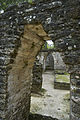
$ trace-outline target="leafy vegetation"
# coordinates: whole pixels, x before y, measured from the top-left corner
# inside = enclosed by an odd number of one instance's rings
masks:
[[[47,49],[53,49],[54,47],[54,45],[52,45],[50,46],[47,42]]]

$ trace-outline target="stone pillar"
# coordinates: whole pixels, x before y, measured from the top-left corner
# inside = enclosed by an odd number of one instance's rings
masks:
[[[72,73],[71,76],[71,111],[70,120],[80,120],[80,74],[78,73]]]

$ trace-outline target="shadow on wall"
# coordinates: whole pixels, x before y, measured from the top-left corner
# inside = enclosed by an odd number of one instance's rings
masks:
[[[59,120],[57,118],[53,118],[49,116],[45,116],[38,114],[34,114],[30,113],[29,118],[29,120]]]

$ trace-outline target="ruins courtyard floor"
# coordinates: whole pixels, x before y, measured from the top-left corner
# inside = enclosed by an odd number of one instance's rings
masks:
[[[43,74],[43,79],[42,92],[41,92],[38,94],[32,94],[31,101],[31,107],[30,111],[35,114],[35,113],[43,115],[50,116],[54,118],[58,118],[60,120],[69,120],[69,112],[70,108],[69,105],[70,107],[69,97],[70,91],[66,90],[62,90],[54,89],[54,76],[53,71],[48,71]]]

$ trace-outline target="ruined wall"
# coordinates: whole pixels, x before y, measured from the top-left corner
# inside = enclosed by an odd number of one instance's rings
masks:
[[[57,51],[63,52],[63,59],[65,63],[68,67],[68,70],[71,75],[71,109],[70,120],[80,120],[80,39],[80,1],[78,0],[64,0],[66,1],[60,0],[37,0],[32,4],[28,4],[27,2],[16,5],[11,6],[6,9],[3,14],[0,14],[0,119],[3,120],[28,120],[29,107],[30,97],[30,81],[31,77],[30,76],[31,70],[33,66],[34,61],[37,54],[45,40],[53,40],[55,43],[55,47]],[[25,110],[27,113],[24,117]],[[42,32],[44,28],[46,32]],[[50,38],[47,37],[50,36]],[[26,94],[25,92],[26,89]]]
[[[36,61],[35,60],[32,72],[33,76],[32,74],[32,87],[31,91],[34,93],[37,93],[41,91],[43,78],[42,79],[42,74],[43,70],[42,65],[37,58]]]
[[[54,68],[54,60],[52,54],[52,52],[47,51],[49,52],[41,52],[40,50],[38,57],[39,60],[43,67],[43,71],[48,70],[53,70]]]
[[[3,54],[5,59],[1,59],[6,61],[4,63],[6,66],[6,68],[1,70],[7,70],[5,71],[1,72],[4,79],[4,83],[2,87],[3,93],[0,94],[5,96],[1,97],[2,105],[0,109],[3,111],[1,113],[0,111],[1,116],[1,120],[22,120],[20,119],[25,120],[25,118],[28,119],[29,112],[30,106],[30,102],[31,84],[31,73],[32,69],[35,59],[35,57],[40,49],[42,45],[43,44],[44,44],[43,38],[39,37],[35,32],[29,30],[33,30],[31,28],[32,26],[35,30],[35,27],[39,29],[39,26],[40,26],[40,30],[42,28],[41,25],[40,25],[29,25],[25,26],[23,35],[22,36],[20,39],[19,38],[18,36],[19,35],[14,35],[15,39],[14,37],[13,39],[11,34],[10,39],[8,36],[8,40],[11,40],[12,44],[10,47],[14,46],[11,50],[6,42],[6,45],[8,48],[5,50],[2,51],[5,53]],[[18,41],[18,38],[20,43],[20,46],[16,41],[16,45],[14,41],[14,40]],[[42,30],[41,31],[43,32],[43,36],[47,34]],[[6,56],[5,54],[9,55],[8,56],[6,59]],[[19,46],[18,48],[17,43]],[[6,75],[6,79],[5,77]]]
[[[66,64],[63,62],[63,59],[62,59],[62,54],[58,52],[51,52],[52,51],[40,52],[39,59],[40,59],[40,61],[43,64],[43,69],[45,68],[45,69],[48,69],[48,70],[60,70],[64,72],[66,71]],[[44,65],[45,64],[45,65]],[[45,66],[45,67],[44,67]]]
[[[43,72],[44,72],[46,68],[46,63],[45,65],[48,54],[48,52],[40,52],[39,59],[39,60],[41,63],[43,67]]]
[[[52,53],[48,53],[47,57],[45,61],[45,69],[48,70],[54,70],[54,59],[52,55]]]
[[[52,53],[54,60],[54,70],[60,70],[65,71],[66,70],[66,66],[62,59],[61,55],[62,54],[58,52],[54,52]]]
[[[51,52],[49,53],[48,53],[45,63],[46,70],[47,69],[49,69],[54,70],[52,69],[56,70],[60,70],[64,72],[65,70],[66,72],[66,66],[62,59],[61,53],[57,52]]]
[[[25,118],[28,119],[28,117],[30,109],[30,99],[31,95],[30,97],[31,89],[31,75],[32,69],[35,59],[35,57],[40,49],[42,44],[45,42],[39,39],[42,39],[37,35],[36,35],[35,31],[34,34],[31,30],[31,27],[34,27],[35,28],[36,25],[37,28],[36,24],[35,27],[34,25],[30,25],[28,26],[29,25],[25,26],[24,33],[22,37],[21,38],[21,45],[18,49],[18,52],[11,69],[8,73],[8,96],[9,94],[8,98],[8,102],[7,104],[8,108],[6,109],[8,109],[6,118],[9,120],[18,120],[22,119],[25,120]],[[39,25],[38,28],[39,30]]]

